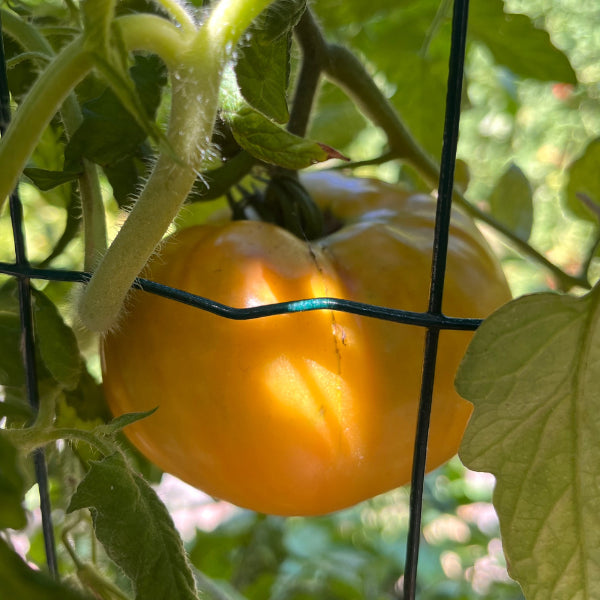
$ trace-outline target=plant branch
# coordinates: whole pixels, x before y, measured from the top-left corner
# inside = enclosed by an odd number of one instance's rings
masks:
[[[235,44],[254,18],[269,4],[271,0],[220,0],[202,27],[194,33],[179,37],[172,53],[177,65],[171,64],[172,104],[167,136],[174,155],[166,152],[161,154],[133,209],[87,285],[79,303],[79,318],[89,330],[105,332],[115,325],[125,298],[136,278],[154,251],[191,190],[204,158],[211,150],[211,138],[218,106],[220,82],[225,65],[231,58]],[[133,36],[143,36],[144,32],[137,26],[129,38],[130,43]],[[128,33],[125,27],[122,38],[127,42]]]
[[[97,168],[92,162],[83,159],[83,171],[78,180],[83,221],[85,246],[84,253],[84,269],[89,270],[93,265],[95,259],[106,250],[106,224],[103,203]],[[49,61],[55,56],[54,50],[44,36],[34,27],[9,11],[2,11],[2,17],[5,31],[30,53]],[[61,117],[67,137],[71,137],[82,121],[81,111],[74,93],[70,93],[66,98],[60,110]]]
[[[364,66],[348,48],[333,44],[327,44],[319,27],[313,17],[310,15],[299,24],[304,31],[302,35],[310,37],[323,54],[323,69],[326,76],[348,94],[369,120],[382,129],[387,134],[389,149],[388,158],[400,159],[410,163],[433,188],[437,187],[439,176],[439,167],[417,142],[399,116],[391,103],[380,90]],[[497,231],[509,241],[512,246],[524,255],[540,264],[550,271],[562,290],[568,290],[574,287],[589,289],[590,285],[584,273],[578,276],[572,276],[553,263],[501,223],[466,200],[463,194],[455,190],[454,198],[457,204],[475,219],[485,223]]]
[[[315,35],[319,30],[311,25],[312,15],[307,8],[303,14],[295,29],[297,39],[302,51],[302,61],[300,73],[297,80],[289,121],[287,127],[288,131],[301,137],[305,136],[310,118],[323,67],[323,59],[326,55],[324,39],[319,35]]]
[[[11,124],[0,141],[0,163],[2,167],[2,174],[0,178],[0,210],[8,196],[16,186],[27,161],[33,152],[44,130],[72,90],[89,72],[93,65],[92,55],[84,49],[83,40],[78,38],[61,50],[33,84],[25,99],[16,112]]]

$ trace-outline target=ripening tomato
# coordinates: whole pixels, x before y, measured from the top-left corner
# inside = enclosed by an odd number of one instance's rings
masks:
[[[282,315],[246,321],[231,320],[141,291],[134,293],[120,328],[103,339],[102,353],[105,393],[114,415],[159,407],[153,415],[126,428],[132,442],[157,466],[214,496],[260,512],[284,515],[321,514],[340,509],[410,481],[425,332],[422,328],[327,310]],[[435,204],[429,195],[410,195],[380,182],[328,173],[305,175],[303,181],[325,214],[341,225],[336,231],[310,244],[271,223],[238,221],[189,227],[170,237],[143,276],[238,308],[322,296],[350,299],[373,304],[415,311],[427,310]],[[508,288],[496,259],[469,218],[456,211],[451,230],[444,302],[445,315],[483,318],[509,298]],[[428,470],[455,455],[472,407],[454,392],[453,377],[471,336],[469,332],[441,332],[429,443]]]

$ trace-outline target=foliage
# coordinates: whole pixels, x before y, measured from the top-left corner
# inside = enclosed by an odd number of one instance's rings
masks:
[[[181,4],[175,0],[88,0],[82,3],[29,0],[0,4],[13,123],[0,140],[0,207],[19,179],[29,262],[37,268],[93,270],[106,249],[106,234],[122,223],[120,208],[130,210],[133,224],[140,205],[154,205],[152,240],[133,228],[126,250],[103,264],[127,288],[166,231],[200,221],[227,202],[232,206],[264,188],[264,178],[317,162],[398,183],[411,191],[435,189],[442,138],[452,2],[448,0],[318,0],[305,11],[304,0],[278,0],[256,19],[265,2],[227,0]],[[456,202],[478,219],[504,263],[515,299],[481,326],[458,374],[458,390],[476,406],[460,456],[468,466],[495,474],[499,482],[493,499],[499,522],[491,509],[491,480],[452,461],[426,479],[419,573],[419,598],[522,598],[520,588],[507,577],[502,549],[527,598],[593,598],[597,584],[597,433],[598,395],[593,387],[598,364],[596,326],[599,234],[600,82],[596,28],[600,14],[595,0],[471,0],[465,75]],[[200,509],[185,508],[197,526],[184,534],[188,559],[169,517],[149,482],[158,482],[156,470],[128,446],[119,430],[144,414],[110,422],[101,391],[96,337],[80,324],[73,282],[32,280],[40,409],[36,415],[27,402],[11,220],[4,208],[0,220],[0,447],[0,580],[12,599],[170,597],[169,581],[182,597],[271,599],[394,598],[400,595],[407,532],[408,492],[403,488],[327,517],[282,519],[243,511],[202,496]],[[45,562],[30,450],[46,448],[61,584],[39,570]],[[114,318],[113,291],[100,285],[86,291],[87,318],[105,310]],[[177,174],[158,191],[154,184],[161,173]],[[177,524],[177,505],[166,501]],[[223,16],[214,7],[235,7]],[[156,488],[163,495],[170,478]]]

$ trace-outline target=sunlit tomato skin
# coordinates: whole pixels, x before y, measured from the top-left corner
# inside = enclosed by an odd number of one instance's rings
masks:
[[[282,315],[246,321],[233,321],[140,291],[134,292],[120,328],[103,339],[102,354],[105,393],[114,415],[158,408],[153,415],[127,428],[131,441],[157,466],[214,496],[260,512],[284,515],[314,515],[338,510],[410,481],[425,332],[422,328],[327,310]],[[337,231],[309,244],[275,225],[248,220],[190,227],[170,237],[144,273],[146,277],[238,308],[322,296],[336,297],[414,311],[427,310],[435,205],[429,196],[412,196],[380,182],[317,172],[302,179],[322,209],[343,225]],[[451,230],[443,311],[450,316],[485,317],[511,296],[498,263],[470,219],[457,212]],[[453,377],[471,334],[445,331],[441,333],[429,442],[428,469],[437,467],[455,454],[472,407],[454,392]]]

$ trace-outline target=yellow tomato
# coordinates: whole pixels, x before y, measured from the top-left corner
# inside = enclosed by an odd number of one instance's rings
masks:
[[[340,509],[410,481],[425,333],[422,328],[327,310],[282,315],[246,321],[234,321],[138,290],[134,293],[120,329],[104,338],[102,351],[105,393],[114,415],[158,408],[154,414],[125,430],[134,444],[157,466],[214,496],[260,512],[284,515],[321,514]],[[412,196],[380,182],[328,173],[306,175],[303,181],[325,214],[342,224],[338,230],[310,244],[274,225],[250,220],[191,227],[171,236],[143,276],[238,308],[323,296],[336,297],[413,311],[427,310],[435,204],[428,195]],[[456,212],[451,229],[444,307],[448,316],[484,317],[509,298],[509,291],[497,261],[469,218]],[[441,332],[430,433],[428,470],[438,466],[455,454],[472,408],[454,392],[453,377],[471,335],[466,332]]]

